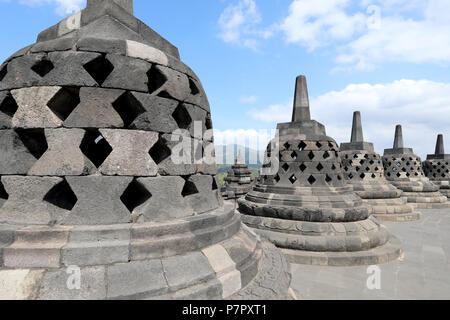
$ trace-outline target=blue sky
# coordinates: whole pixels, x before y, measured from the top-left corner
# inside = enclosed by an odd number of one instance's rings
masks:
[[[258,136],[259,130],[273,130],[278,122],[290,121],[295,78],[299,74],[307,75],[313,118],[325,124],[329,134],[339,142],[349,141],[352,111],[361,110],[366,140],[374,142],[378,153],[392,145],[395,124],[401,123],[404,127],[405,146],[413,147],[420,156],[433,152],[437,133],[442,133],[450,141],[450,19],[450,0],[192,0],[168,0],[160,1],[134,0],[135,15],[165,37],[179,48],[182,58],[200,77],[210,100],[217,141],[224,137]],[[37,34],[84,5],[84,0],[0,0],[0,37],[2,41],[0,59],[4,60],[15,51],[35,41]],[[450,154],[450,142],[445,144]]]

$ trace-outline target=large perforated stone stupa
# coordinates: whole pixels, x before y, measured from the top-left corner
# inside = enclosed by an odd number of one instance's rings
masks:
[[[204,140],[201,133],[211,128],[210,108],[199,78],[180,60],[177,48],[133,16],[132,0],[87,0],[87,8],[39,34],[38,42],[15,53],[0,67],[0,198],[0,298],[41,299],[211,299],[229,298],[256,299],[287,298],[290,279],[287,263],[278,249],[260,239],[243,225],[231,206],[222,204],[216,180],[217,165],[205,155],[213,149],[212,136]],[[182,138],[195,152],[177,149]],[[172,155],[180,153],[189,161],[177,162]],[[194,126],[204,129],[199,133]]]
[[[401,252],[401,243],[372,217],[368,208],[354,191],[352,186],[346,184],[342,168],[339,148],[334,140],[326,135],[325,126],[311,119],[306,81],[304,75],[297,78],[292,122],[278,124],[278,134],[269,146],[266,156],[265,167],[278,168],[273,172],[265,172],[260,181],[244,199],[239,199],[239,209],[245,223],[280,247],[291,262],[306,264],[331,265],[354,265],[383,263],[398,257]]]
[[[445,154],[444,145],[444,141],[443,136],[441,133],[437,138],[435,153],[427,156],[427,160],[423,162],[423,169],[426,176],[435,184],[440,187],[440,192],[449,198],[450,198],[450,154]]]
[[[232,167],[228,172],[226,179],[225,177],[226,186],[225,191],[223,194],[225,198],[230,199],[234,199],[239,198],[243,196],[249,192],[252,188],[254,182],[254,178],[252,176],[252,172],[249,168],[241,154],[241,152],[239,151],[234,165]]]
[[[403,196],[407,198],[408,202],[419,208],[444,208],[448,206],[447,198],[437,191],[439,191],[439,187],[434,184],[426,177],[422,168],[422,162],[420,157],[414,154],[413,149],[404,147],[402,129],[402,125],[397,125],[396,128],[393,148],[384,150],[383,162],[386,178],[391,184],[404,191]]]
[[[361,113],[358,111],[353,114],[353,121],[351,139],[351,143],[341,143],[341,156],[345,179],[353,186],[355,191],[372,210],[372,212],[379,220],[396,221],[411,221],[420,219],[420,213],[413,211],[413,207],[407,204],[407,199],[401,195],[404,193],[389,183],[384,176],[384,171],[382,159],[380,155],[374,151],[373,143],[364,141],[361,119]]]

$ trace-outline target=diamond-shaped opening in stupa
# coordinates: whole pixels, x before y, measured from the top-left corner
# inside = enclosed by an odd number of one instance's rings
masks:
[[[87,63],[83,66],[84,68],[99,85],[102,85],[104,82],[112,72],[114,69],[114,67],[111,62],[107,59],[105,55],[102,55]]]
[[[106,159],[111,153],[113,149],[106,140],[101,134],[98,129],[87,129],[84,137],[80,145],[80,148],[83,153],[97,168],[101,166]]]
[[[153,195],[146,189],[144,185],[138,182],[135,178],[128,186],[125,190],[120,199],[130,212],[134,212],[134,209],[148,201]]]
[[[42,59],[42,60],[36,62],[31,68],[33,71],[41,77],[44,77],[54,69],[54,65],[53,64],[50,60],[46,59]]]
[[[80,102],[79,91],[81,90],[78,88],[72,88],[68,87],[66,88],[61,88],[52,98],[47,105],[50,110],[59,118],[63,121],[67,119],[72,112],[77,106]]]
[[[119,115],[123,121],[125,128],[129,127],[139,115],[143,114],[146,110],[142,105],[131,92],[124,92],[114,103],[113,101],[112,105],[115,110]]]
[[[78,200],[75,194],[65,179],[53,187],[45,196],[43,200],[65,210],[72,210],[76,204]]]
[[[15,131],[18,135],[20,139],[29,152],[37,159],[41,158],[44,153],[48,150],[48,146],[46,138],[44,129],[38,128],[40,129],[16,129]]]

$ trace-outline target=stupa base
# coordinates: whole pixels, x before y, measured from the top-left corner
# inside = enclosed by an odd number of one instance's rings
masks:
[[[404,192],[403,196],[406,197],[409,204],[414,204],[417,209],[418,204],[421,209],[424,206],[420,207],[422,205],[430,205],[430,206],[434,204],[440,205],[444,205],[443,208],[446,208],[447,197],[443,195],[439,192],[438,191],[434,192]]]
[[[411,203],[412,206],[417,209],[449,209],[450,207],[450,202],[446,201],[448,202],[442,203]]]
[[[258,234],[286,252],[290,253],[287,260],[293,263],[321,265],[360,265],[386,262],[398,257],[401,252],[401,244],[392,237],[389,233],[375,218],[371,217],[365,220],[345,223],[327,222],[308,222],[242,215],[243,222],[250,227]]]
[[[379,221],[392,222],[409,222],[416,221],[421,219],[421,214],[418,212],[411,212],[413,213],[395,214],[374,214],[374,215]]]
[[[0,299],[60,299],[64,300],[81,299],[97,300],[108,299],[238,299],[289,299],[290,269],[283,255],[270,244],[262,241],[250,230],[241,224],[240,220],[229,205],[225,207],[203,215],[162,223],[104,226],[60,226],[50,227],[34,226],[24,227],[1,225],[0,233]]]
[[[373,265],[384,264],[399,258],[402,253],[402,244],[400,240],[392,236],[385,245],[367,251],[355,252],[316,252],[287,249],[283,249],[281,250],[289,262],[295,264],[300,264],[326,266],[346,266]]]
[[[440,190],[441,194],[443,194],[445,196],[450,199],[450,189],[442,189]]]

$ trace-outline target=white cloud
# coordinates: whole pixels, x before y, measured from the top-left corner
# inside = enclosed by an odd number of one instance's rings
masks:
[[[450,62],[450,21],[447,16],[450,9],[450,0],[426,0],[422,1],[414,0],[364,0],[360,1],[338,0],[294,0],[290,6],[289,14],[280,25],[280,29],[284,34],[287,42],[300,44],[311,50],[324,46],[335,46],[337,50],[336,62],[340,66],[337,70],[345,69],[370,70],[385,62],[431,63],[440,64]],[[359,5],[355,13],[354,7],[359,1]]]
[[[260,30],[255,27],[261,22],[261,16],[258,8],[254,0],[239,0],[237,3],[229,5],[222,13],[218,22],[220,29],[220,37],[223,41],[248,47],[256,50],[259,43],[259,39],[266,39],[271,36],[271,32],[269,29],[265,30]]]
[[[378,151],[382,152],[384,148],[390,148],[393,142],[394,128],[396,124],[403,124],[405,144],[408,147],[413,147],[416,152],[422,156],[433,152],[437,133],[443,133],[450,138],[450,119],[446,115],[450,114],[450,83],[443,83],[426,80],[400,80],[385,84],[352,84],[340,91],[333,91],[311,99],[311,109],[312,117],[327,126],[328,134],[341,143],[349,140],[353,112],[357,110],[362,112],[364,132],[366,140],[374,142]],[[256,120],[263,121],[269,123],[291,121],[292,104],[281,104],[260,110],[253,110],[250,115]]]
[[[324,0],[320,1],[314,0],[294,0],[289,8],[289,14],[279,26],[286,36],[286,41],[290,43],[299,43],[311,49],[325,45],[332,40],[346,40],[352,37],[356,32],[361,30],[365,27],[367,18],[363,13],[349,14],[345,13],[345,9],[351,1],[347,0]]]

